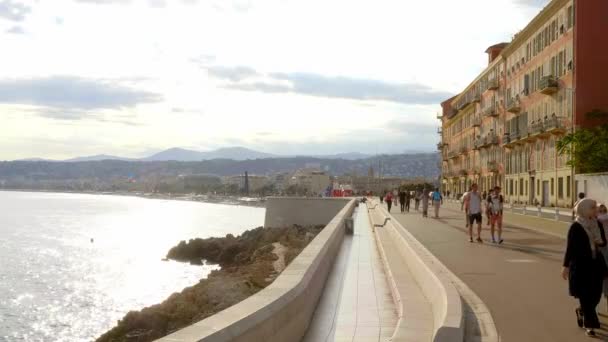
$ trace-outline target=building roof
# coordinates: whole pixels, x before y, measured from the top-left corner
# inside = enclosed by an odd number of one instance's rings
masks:
[[[506,42],[502,42],[491,46],[486,49],[485,53],[490,53],[491,50],[499,49],[503,49],[510,44]]]

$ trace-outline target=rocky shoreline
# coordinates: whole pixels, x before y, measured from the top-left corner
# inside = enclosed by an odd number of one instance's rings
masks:
[[[220,265],[221,269],[212,271],[206,279],[201,279],[199,283],[172,295],[161,303],[136,311],[129,312],[116,326],[98,338],[96,342],[152,341],[203,319],[229,307],[256,293],[270,284],[280,273],[306,246],[323,228],[323,226],[305,227],[295,225],[290,227],[276,228],[268,228],[260,227],[249,230],[236,237],[231,234],[219,238],[195,239],[183,241],[169,250],[166,258],[193,264],[211,263]]]

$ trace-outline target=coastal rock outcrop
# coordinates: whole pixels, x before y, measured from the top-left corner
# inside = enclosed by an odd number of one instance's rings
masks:
[[[290,227],[276,228],[266,228],[260,227],[249,230],[236,237],[231,234],[219,238],[193,239],[181,242],[169,250],[166,258],[193,264],[210,263],[219,264],[221,269],[212,271],[206,279],[201,279],[199,283],[172,295],[161,303],[136,311],[129,312],[116,326],[98,338],[98,342],[152,341],[205,318],[229,307],[256,293],[271,283],[285,266],[289,264],[316,235],[322,230],[323,226],[305,227],[295,225]]]

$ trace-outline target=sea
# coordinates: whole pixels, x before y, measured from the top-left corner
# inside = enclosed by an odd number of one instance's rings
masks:
[[[198,237],[224,236],[229,233],[236,235],[246,230],[263,225],[265,209],[256,207],[108,195],[61,193],[0,191],[0,341],[67,341],[71,342],[92,341],[111,328],[128,312],[161,302],[173,293],[195,284],[218,266],[212,265],[199,266],[162,260],[170,248],[182,240]]]

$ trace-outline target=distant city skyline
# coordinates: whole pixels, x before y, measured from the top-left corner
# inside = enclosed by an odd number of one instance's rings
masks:
[[[280,0],[258,1],[239,0],[181,1],[143,0],[58,0],[53,2],[0,0],[0,39],[4,52],[0,66],[0,161],[30,158],[63,159],[101,154],[138,158],[175,146],[202,151],[231,146],[242,146],[274,154],[398,153],[408,150],[435,151],[438,103],[461,90],[486,64],[485,47],[512,38],[548,1],[530,0],[406,1],[306,1]],[[474,11],[476,22],[459,21],[456,25],[453,18],[470,16]]]

